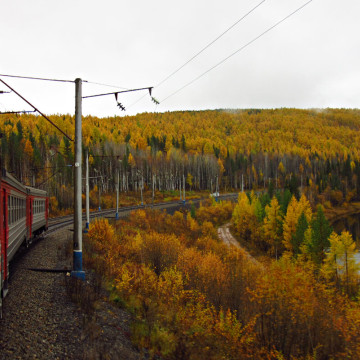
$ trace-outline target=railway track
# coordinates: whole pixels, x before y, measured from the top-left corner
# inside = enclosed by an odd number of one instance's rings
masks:
[[[170,212],[177,210],[184,207],[190,208],[190,201],[187,201],[184,206],[183,202],[177,201],[172,201],[170,202],[166,202],[150,204],[130,206],[126,207],[119,208],[118,214],[120,219],[129,216],[131,212],[140,209],[158,209],[160,210],[165,209]],[[45,236],[47,236],[52,233],[64,227],[73,223],[73,214],[65,216],[54,218],[49,219],[48,225],[48,229]],[[90,219],[101,217],[115,218],[116,208],[111,208],[113,209],[109,209],[98,211],[94,211],[90,212]],[[218,198],[221,200],[233,200],[237,199],[238,193],[230,193],[228,194],[220,195]],[[205,200],[208,198],[202,198],[198,199],[192,199],[191,202],[197,206],[201,203],[200,202]],[[86,216],[83,214],[83,221],[86,221]]]

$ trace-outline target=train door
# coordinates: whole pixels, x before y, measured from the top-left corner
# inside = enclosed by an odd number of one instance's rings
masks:
[[[3,291],[2,293],[3,287],[3,282],[4,276],[3,278],[4,261],[3,248],[4,248],[3,244],[3,240],[5,235],[5,200],[4,202],[5,197],[3,193],[6,191],[1,190],[0,195],[0,220],[1,224],[0,233],[0,318],[2,318],[2,305]]]
[[[2,294],[4,298],[7,292],[8,268],[7,253],[8,243],[9,229],[8,216],[9,196],[4,188],[1,193],[1,197],[2,215],[3,213],[2,220],[2,225],[1,248],[1,261],[2,283]]]
[[[32,233],[33,217],[33,199],[34,198],[30,197],[29,202],[29,217],[30,221],[29,228],[29,234],[31,240],[32,237]]]
[[[45,201],[45,212],[46,226],[46,230],[48,229],[48,225],[49,209],[49,198],[47,197]]]
[[[2,249],[3,247],[4,229],[5,222],[4,217],[4,208],[3,201],[4,197],[3,195],[3,191],[1,191],[0,194],[0,205],[1,203],[0,210],[0,219],[1,223],[0,232],[0,318],[2,318],[2,301],[3,275],[3,254]]]

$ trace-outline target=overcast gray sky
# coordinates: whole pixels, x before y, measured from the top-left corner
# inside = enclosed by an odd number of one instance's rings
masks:
[[[83,100],[83,115],[106,116],[133,114],[140,112],[226,108],[321,107],[342,107],[359,108],[360,90],[360,2],[356,0],[314,0],[300,11],[235,55],[178,93],[166,99],[170,95],[227,57],[308,1],[306,0],[265,0],[259,7],[216,42],[172,77],[158,87],[159,83],[262,1],[258,0],[187,0],[177,1],[155,0],[151,1],[93,0],[15,0],[7,1],[1,0],[0,5],[1,21],[0,42],[1,46],[0,73],[73,80],[78,77],[85,80],[128,88],[155,86],[153,94],[162,104],[155,106],[148,95],[132,106],[145,92],[122,95],[118,98],[128,111],[120,112],[113,96]],[[46,114],[74,113],[74,83],[55,83],[6,78],[2,78]],[[0,98],[0,111],[31,109],[13,94],[2,94]],[[83,83],[83,95],[115,91],[115,88]],[[7,89],[0,83],[0,90]]]

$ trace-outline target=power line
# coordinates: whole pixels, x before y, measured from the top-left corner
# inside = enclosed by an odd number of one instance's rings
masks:
[[[24,101],[29,105],[42,116],[51,124],[65,136],[71,141],[74,141],[69,136],[54,123],[45,115],[33,105],[21,95],[1,79],[0,80],[1,82],[17,95]]]
[[[161,85],[177,73],[207,49],[222,37],[233,28],[243,20],[254,11],[266,1],[267,0],[263,0],[253,8],[239,19],[222,33],[213,40],[188,60],[182,65],[174,71],[159,83],[155,86],[155,88],[159,87]],[[136,101],[129,106],[128,108],[130,108],[136,104],[140,101],[146,96],[144,95]]]
[[[71,167],[74,165],[70,164],[69,165],[59,166],[43,167],[33,168],[29,169],[32,171],[36,171],[46,169],[58,169],[67,167]]]
[[[121,86],[107,84],[95,82],[89,81],[86,82],[89,84],[93,84],[103,86],[109,87],[122,89],[124,90],[128,90],[128,88],[124,87],[119,87]]]
[[[202,49],[187,61],[181,66],[163,80],[157,85],[157,87],[164,83],[166,81],[178,72],[207,49],[222,37],[234,27],[243,20],[260,6],[267,0],[263,0],[257,5],[244,15],[232,25],[217,37]]]
[[[217,67],[222,64],[233,56],[240,52],[256,41],[269,32],[282,23],[295,14],[301,10],[306,6],[314,0],[310,0],[297,9],[275,24],[250,41],[234,52],[212,67],[194,79],[183,86],[179,89],[168,96],[163,100],[162,99],[162,103],[185,88],[198,80],[211,71]]]
[[[143,87],[145,88],[131,89],[121,91],[106,93],[93,95],[85,96],[82,97],[83,99],[88,98],[104,96],[111,95],[116,95],[117,97],[117,94],[131,92],[143,90],[148,90],[150,93],[151,95],[151,89],[152,91],[153,87]]]
[[[12,111],[0,112],[0,115],[9,114],[20,114],[33,113],[37,111],[35,110],[31,111],[27,110],[29,111],[25,110],[21,110],[23,111]]]
[[[28,76],[10,75],[0,74],[0,76],[5,77],[18,78],[22,79],[39,80],[45,81],[60,82],[68,82],[73,83],[76,81],[72,80],[68,80],[54,79],[45,78],[33,77]]]

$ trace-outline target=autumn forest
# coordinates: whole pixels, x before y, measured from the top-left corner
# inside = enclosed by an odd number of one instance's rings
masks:
[[[360,359],[358,336],[360,332],[360,265],[357,259],[359,240],[346,230],[335,232],[332,226],[334,220],[346,214],[360,211],[360,111],[348,109],[301,110],[297,109],[247,109],[236,110],[193,111],[139,114],[135,116],[100,118],[88,116],[83,118],[83,159],[89,154],[90,174],[90,206],[114,207],[118,173],[121,193],[124,201],[140,203],[140,193],[148,203],[151,197],[179,199],[180,190],[186,190],[187,194],[209,198],[198,207],[190,204],[190,210],[183,209],[170,216],[165,212],[141,209],[131,214],[129,218],[115,222],[100,220],[91,225],[84,250],[86,266],[102,276],[112,302],[127,309],[133,314],[132,339],[139,348],[146,349],[151,357],[176,359]],[[2,165],[24,183],[45,189],[49,192],[51,211],[54,216],[72,210],[74,143],[62,135],[41,117],[26,114],[20,115],[0,115]],[[51,115],[51,120],[71,137],[74,132],[74,117],[69,115]],[[227,245],[220,239],[218,229],[227,226],[238,242],[239,247]],[[237,202],[217,201],[208,195],[218,191],[222,193],[239,192]]]

